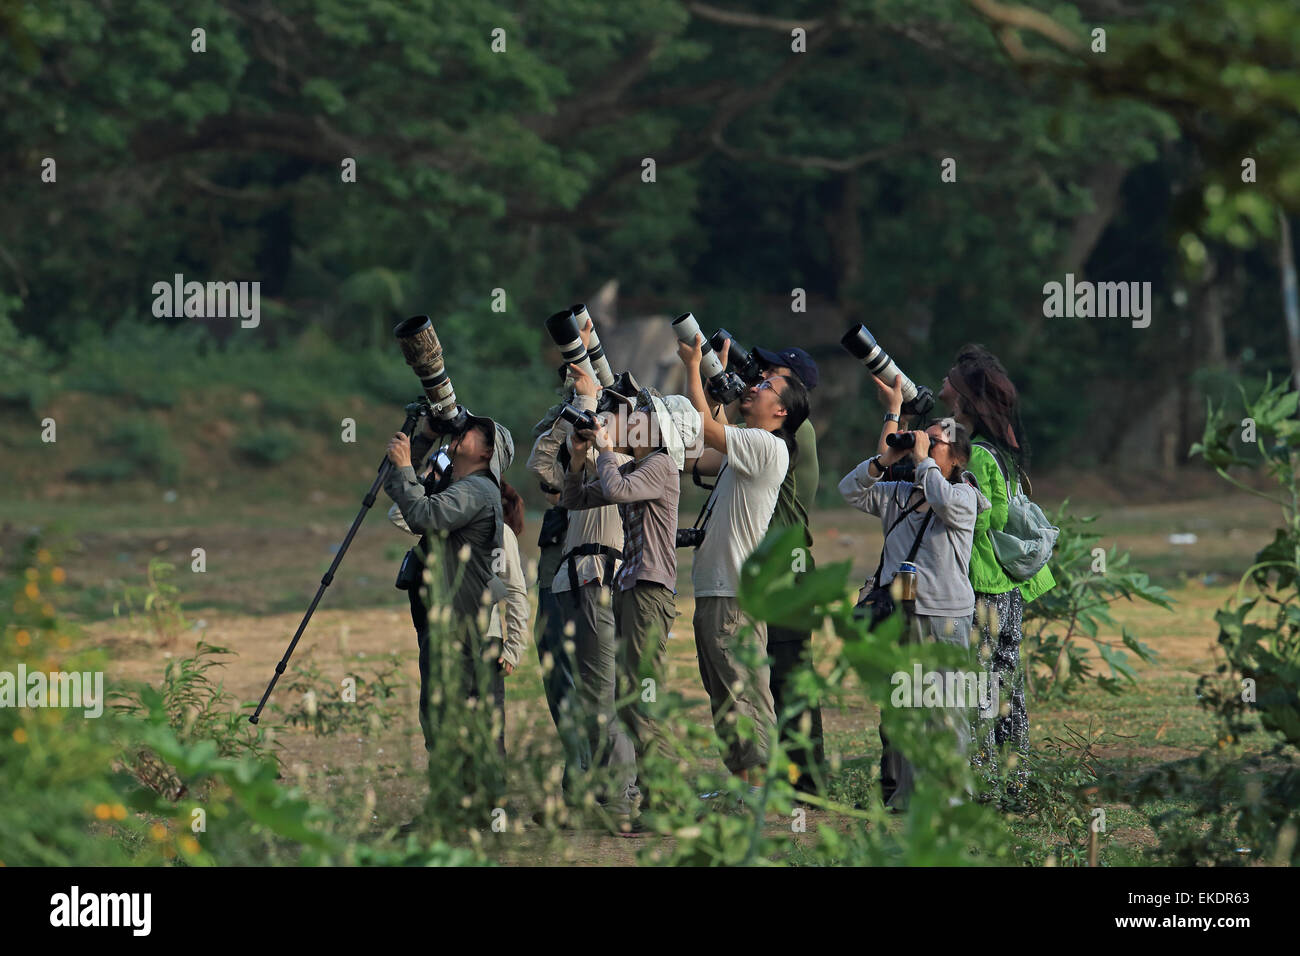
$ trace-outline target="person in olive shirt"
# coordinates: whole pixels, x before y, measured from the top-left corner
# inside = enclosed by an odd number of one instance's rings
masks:
[[[968,467],[992,506],[977,519],[970,563],[970,580],[976,595],[975,624],[980,636],[980,658],[986,669],[999,680],[999,697],[1010,704],[1007,714],[981,715],[976,721],[972,763],[984,780],[984,800],[1014,802],[1027,785],[1030,737],[1020,650],[1024,606],[1056,585],[1047,564],[1025,582],[1012,581],[997,561],[989,531],[1001,531],[1007,522],[1009,494],[1018,489],[1027,466],[1028,443],[1021,424],[1017,391],[999,360],[982,346],[966,345],[959,353],[941,388],[939,399],[953,409],[955,419],[972,433],[973,450]],[[1016,753],[1015,766],[1001,793],[998,765],[1001,749],[1009,746]]]
[[[813,541],[809,526],[809,509],[814,501],[820,479],[815,430],[810,420],[805,420],[794,434],[799,452],[796,461],[786,474],[771,521],[771,527],[801,527],[804,531],[806,569],[813,568],[811,549]],[[819,792],[818,778],[824,780],[824,772],[812,768],[824,768],[824,745],[821,706],[814,704],[792,715],[782,727],[781,743],[789,748],[789,759],[796,770],[791,773],[797,791],[815,794]],[[772,659],[770,680],[775,709],[779,717],[792,700],[792,677],[799,667],[811,661],[811,633],[770,625],[768,629],[768,652]],[[791,346],[778,352],[756,347],[752,352],[763,367],[764,378],[795,376],[810,393],[820,381],[817,365],[805,350]],[[812,744],[811,753],[801,746],[792,746],[796,730],[806,734]],[[809,721],[805,730],[802,726],[805,715]]]

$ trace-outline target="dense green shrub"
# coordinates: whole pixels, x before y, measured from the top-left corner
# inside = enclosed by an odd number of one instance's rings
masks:
[[[179,477],[182,464],[182,456],[165,424],[150,418],[137,416],[127,418],[115,424],[102,445],[103,450],[69,473],[72,479],[86,481],[113,481],[134,478],[146,478],[165,483],[175,483]]]
[[[1098,546],[1101,537],[1086,530],[1096,517],[1070,515],[1067,500],[1051,519],[1061,531],[1049,565],[1057,585],[1024,607],[1022,658],[1029,690],[1039,698],[1066,696],[1090,680],[1109,693],[1119,693],[1123,682],[1134,685],[1138,677],[1129,662],[1125,647],[1141,660],[1151,663],[1157,653],[1114,619],[1108,608],[1118,600],[1141,600],[1172,611],[1172,603],[1164,589],[1151,583],[1147,574],[1130,566],[1130,554],[1113,547],[1107,552]],[[1089,661],[1085,641],[1102,657],[1108,671],[1096,673]],[[1119,642],[1100,636],[1101,628],[1120,633]]]
[[[260,465],[273,465],[281,463],[297,453],[301,447],[302,441],[299,433],[283,426],[272,426],[263,428],[242,429],[235,443],[238,450],[250,460]]]

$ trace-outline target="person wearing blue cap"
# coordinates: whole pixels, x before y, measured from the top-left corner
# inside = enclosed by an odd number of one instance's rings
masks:
[[[804,533],[805,553],[802,557],[808,571],[813,567],[811,549],[813,541],[809,528],[809,509],[814,501],[820,479],[815,430],[810,420],[805,420],[794,434],[800,454],[786,474],[771,521],[771,527],[801,527]],[[781,743],[788,748],[795,788],[801,792],[819,794],[824,780],[824,749],[821,707],[815,703],[789,715],[781,725]],[[770,679],[775,711],[780,719],[785,709],[793,703],[793,674],[806,663],[811,664],[811,633],[768,625],[768,652],[772,660]],[[804,349],[789,347],[778,352],[754,347],[753,354],[762,366],[764,379],[779,376],[796,377],[810,393],[819,382],[818,365]],[[811,743],[811,751],[795,742],[796,735],[807,737]]]

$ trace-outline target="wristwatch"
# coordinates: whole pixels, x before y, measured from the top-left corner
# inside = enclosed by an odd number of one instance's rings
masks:
[[[889,422],[891,421],[897,423],[901,423],[900,415],[888,411],[884,416],[884,421]]]

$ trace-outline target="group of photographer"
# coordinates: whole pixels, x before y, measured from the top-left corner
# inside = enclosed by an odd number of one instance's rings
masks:
[[[667,637],[676,616],[677,549],[696,547],[692,572],[696,657],[727,769],[756,789],[778,724],[788,736],[796,789],[815,794],[824,778],[821,712],[792,693],[794,672],[809,663],[812,634],[746,620],[737,598],[741,567],[773,526],[802,528],[805,568],[811,565],[808,513],[820,479],[808,394],[818,383],[818,367],[802,348],[745,353],[724,330],[706,340],[689,312],[673,322],[686,375],[686,395],[664,395],[611,372],[585,308],[578,306],[547,321],[565,361],[559,370],[565,397],[537,424],[527,466],[549,503],[539,537],[537,643],[547,701],[565,752],[563,791],[572,804],[594,789],[617,834],[640,832],[636,811],[654,805],[640,770],[651,753],[672,756],[651,706],[663,681]],[[999,777],[998,753],[1008,746],[1021,762],[1007,789],[1024,787],[1029,741],[1019,650],[1023,605],[1054,585],[1045,564],[1009,571],[995,541],[1018,497],[1026,450],[1014,386],[995,357],[978,346],[962,349],[939,394],[954,414],[915,431],[900,432],[903,415],[929,411],[919,392],[861,327],[844,342],[872,370],[886,414],[877,452],[840,480],[839,490],[849,504],[881,519],[885,534],[880,563],[863,593],[862,609],[878,622],[900,605],[905,614],[904,643],[936,640],[969,649],[975,634],[983,663],[1009,696],[1008,705],[972,720],[965,710],[946,711],[942,721],[993,788]],[[490,702],[492,738],[481,747],[494,792],[502,792],[504,749],[504,680],[518,665],[527,638],[529,609],[517,538],[523,531],[523,500],[502,478],[515,450],[508,430],[457,405],[441,363],[441,350],[430,330],[432,353],[407,359],[422,377],[440,421],[391,438],[385,490],[395,503],[393,521],[419,537],[397,581],[408,592],[420,653],[420,724],[432,753],[449,699]],[[911,766],[882,733],[882,785],[887,806],[905,808],[913,784]],[[431,659],[426,566],[435,566],[449,612],[451,653]],[[711,493],[694,527],[678,529],[681,482],[686,474]],[[450,443],[420,474],[416,472],[440,437]]]

